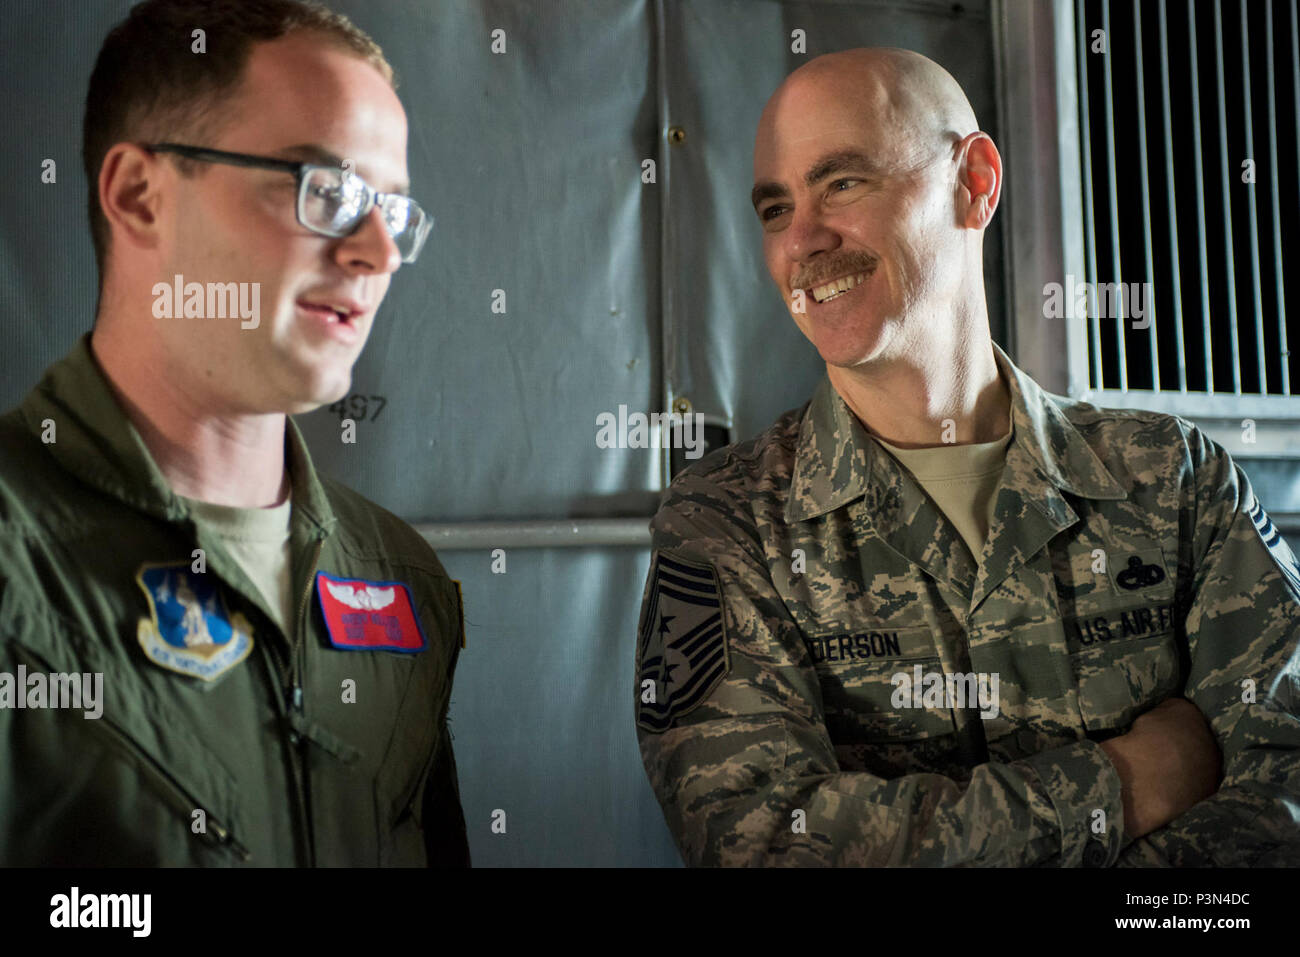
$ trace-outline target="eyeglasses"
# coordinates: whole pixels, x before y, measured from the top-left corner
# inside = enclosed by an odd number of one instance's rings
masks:
[[[374,206],[380,207],[386,229],[397,247],[403,262],[410,263],[415,261],[433,225],[433,219],[411,198],[402,194],[377,192],[358,176],[341,168],[169,143],[145,144],[149,151],[171,153],[198,161],[281,171],[294,174],[298,187],[296,209],[297,220],[305,228],[319,234],[336,238],[348,236],[358,228]]]

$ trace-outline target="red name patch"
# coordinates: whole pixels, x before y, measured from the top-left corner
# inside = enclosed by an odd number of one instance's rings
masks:
[[[425,650],[427,642],[415,611],[408,585],[400,582],[374,582],[336,578],[323,571],[316,574],[316,590],[331,644],[337,648],[349,650],[383,650],[410,653]]]

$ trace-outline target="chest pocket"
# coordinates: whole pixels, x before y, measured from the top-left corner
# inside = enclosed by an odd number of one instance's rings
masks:
[[[1076,617],[1065,621],[1066,636],[1083,725],[1089,731],[1126,731],[1136,717],[1179,690],[1183,681],[1176,642],[1175,611],[1173,586],[1169,581],[1131,595],[1106,594],[1078,607]]]
[[[320,760],[314,768],[312,811],[317,838],[317,861],[324,864],[424,865],[425,857],[420,801],[425,781],[436,757],[436,746],[451,691],[447,677],[455,661],[458,601],[450,581],[427,569],[402,566],[363,566],[356,558],[344,579],[377,582],[399,581],[409,584],[413,611],[425,641],[424,649],[406,654],[386,648],[335,648],[318,603],[312,610],[312,624],[320,632],[309,646],[304,668],[310,717],[356,751],[350,761]],[[350,698],[338,692],[345,685],[355,693]]]
[[[858,632],[810,636],[805,634],[805,645],[821,683],[826,727],[835,745],[874,742],[918,741],[954,733],[952,710],[946,707],[914,707],[913,680],[918,665],[923,675],[940,672],[940,661],[928,627],[901,629],[869,626]]]
[[[438,660],[438,649],[431,649],[432,653],[426,652],[426,660],[412,663],[418,665],[412,672],[396,720],[396,729],[375,781],[374,792],[381,830],[381,863],[386,866],[424,865],[423,842],[420,832],[423,826],[421,798],[437,753],[440,722],[448,701],[449,689],[441,679],[442,671],[431,665]]]

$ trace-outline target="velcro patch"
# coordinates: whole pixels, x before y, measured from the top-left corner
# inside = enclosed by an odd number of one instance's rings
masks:
[[[136,573],[136,582],[146,595],[151,617],[139,619],[137,639],[145,655],[155,664],[172,671],[208,682],[215,681],[247,658],[253,647],[252,627],[243,615],[229,610],[214,576],[194,572],[188,562],[170,564],[145,562]]]
[[[927,626],[900,629],[881,624],[853,633],[827,634],[804,634],[804,643],[813,664],[835,663],[834,668],[862,660],[906,660],[935,658],[937,653],[931,629]]]
[[[1172,587],[1162,550],[1157,546],[1136,547],[1130,544],[1108,549],[1107,568],[1117,595],[1131,595],[1136,592],[1145,594],[1147,589],[1163,585],[1162,593]]]
[[[667,730],[677,717],[686,714],[703,702],[729,671],[729,659],[719,585],[714,567],[656,553],[652,564],[650,585],[639,638],[637,691],[638,697],[637,724],[642,728],[657,734]]]
[[[1142,639],[1169,633],[1176,627],[1174,602],[1168,601],[1148,605],[1118,609],[1101,609],[1091,614],[1083,615],[1066,621],[1067,648],[1072,654],[1090,647],[1104,647],[1132,639]]]
[[[427,646],[427,641],[415,611],[409,587],[400,581],[374,582],[357,579],[343,579],[319,570],[316,576],[316,591],[330,642],[336,649],[364,651],[380,650],[407,653],[422,652]]]

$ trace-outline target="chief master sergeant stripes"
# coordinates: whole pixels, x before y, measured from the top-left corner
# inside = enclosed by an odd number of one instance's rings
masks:
[[[687,713],[699,704],[705,694],[727,670],[727,660],[716,578],[711,569],[660,556],[653,579],[654,585],[643,612],[647,624],[642,630],[644,646],[640,658],[640,686],[642,690],[639,718],[644,727],[661,731],[669,727],[676,716]]]
[[[828,366],[813,399],[752,440],[716,452],[675,477],[651,526],[654,551],[640,627],[638,735],[647,774],[687,864],[1144,865],[1262,866],[1300,863],[1300,587],[1294,555],[1271,527],[1245,477],[1223,450],[1181,418],[1101,409],[1046,393],[990,341],[979,246],[999,193],[1001,161],[952,78],[930,61],[905,51],[850,51],[815,59],[790,76],[763,112],[755,152],[755,199],[769,272]],[[920,673],[1000,676],[998,707],[895,706],[893,675]],[[945,418],[955,424],[955,443],[939,439]],[[953,474],[992,481],[947,482]]]

